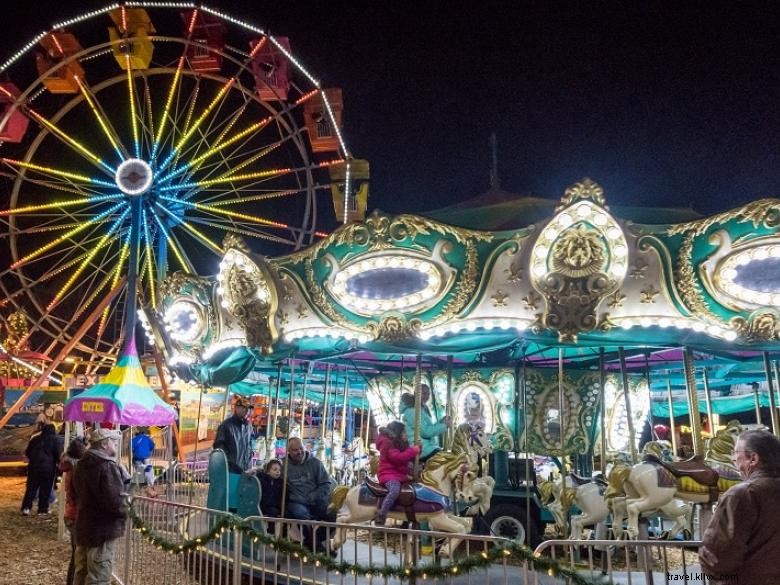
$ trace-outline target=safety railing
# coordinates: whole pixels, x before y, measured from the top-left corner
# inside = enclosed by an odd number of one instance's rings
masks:
[[[547,540],[536,548],[535,554],[552,558],[586,576],[593,578],[604,577],[609,583],[635,585],[685,584],[698,585],[707,581],[698,563],[698,551],[701,541],[629,540]]]

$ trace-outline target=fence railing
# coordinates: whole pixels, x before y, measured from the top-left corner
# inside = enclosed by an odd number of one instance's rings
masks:
[[[699,585],[705,582],[698,564],[698,551],[701,541],[629,540],[547,540],[537,547],[534,553],[552,558],[590,578],[606,577],[610,583],[626,583],[630,585],[689,584]]]

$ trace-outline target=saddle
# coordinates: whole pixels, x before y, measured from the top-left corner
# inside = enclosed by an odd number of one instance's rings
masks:
[[[658,464],[670,472],[676,478],[687,477],[697,483],[709,488],[711,501],[716,501],[718,497],[718,485],[719,475],[717,471],[705,464],[703,457],[699,456],[694,456],[689,459],[672,463],[663,461],[653,455],[648,455],[644,458],[648,462]]]
[[[413,485],[408,483],[403,483],[395,506],[402,508],[409,522],[416,523],[416,519],[413,507],[416,500],[416,494]],[[389,490],[382,484],[366,476],[364,483],[372,494],[378,498],[383,498],[387,496]]]

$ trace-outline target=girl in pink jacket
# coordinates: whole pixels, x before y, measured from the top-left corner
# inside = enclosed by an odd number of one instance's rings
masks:
[[[380,429],[376,444],[379,454],[378,480],[387,487],[388,492],[375,519],[376,525],[384,525],[387,515],[392,509],[400,493],[402,483],[411,481],[411,463],[420,451],[419,445],[410,446],[405,426],[401,421],[392,421],[387,426]]]

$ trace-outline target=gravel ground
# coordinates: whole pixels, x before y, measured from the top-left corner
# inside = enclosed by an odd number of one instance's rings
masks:
[[[25,518],[20,515],[20,507],[26,480],[25,476],[0,476],[0,585],[49,585],[65,583],[67,568],[70,557],[70,545],[68,540],[57,541],[57,528],[56,503],[52,508],[52,515],[45,517],[30,516]]]

